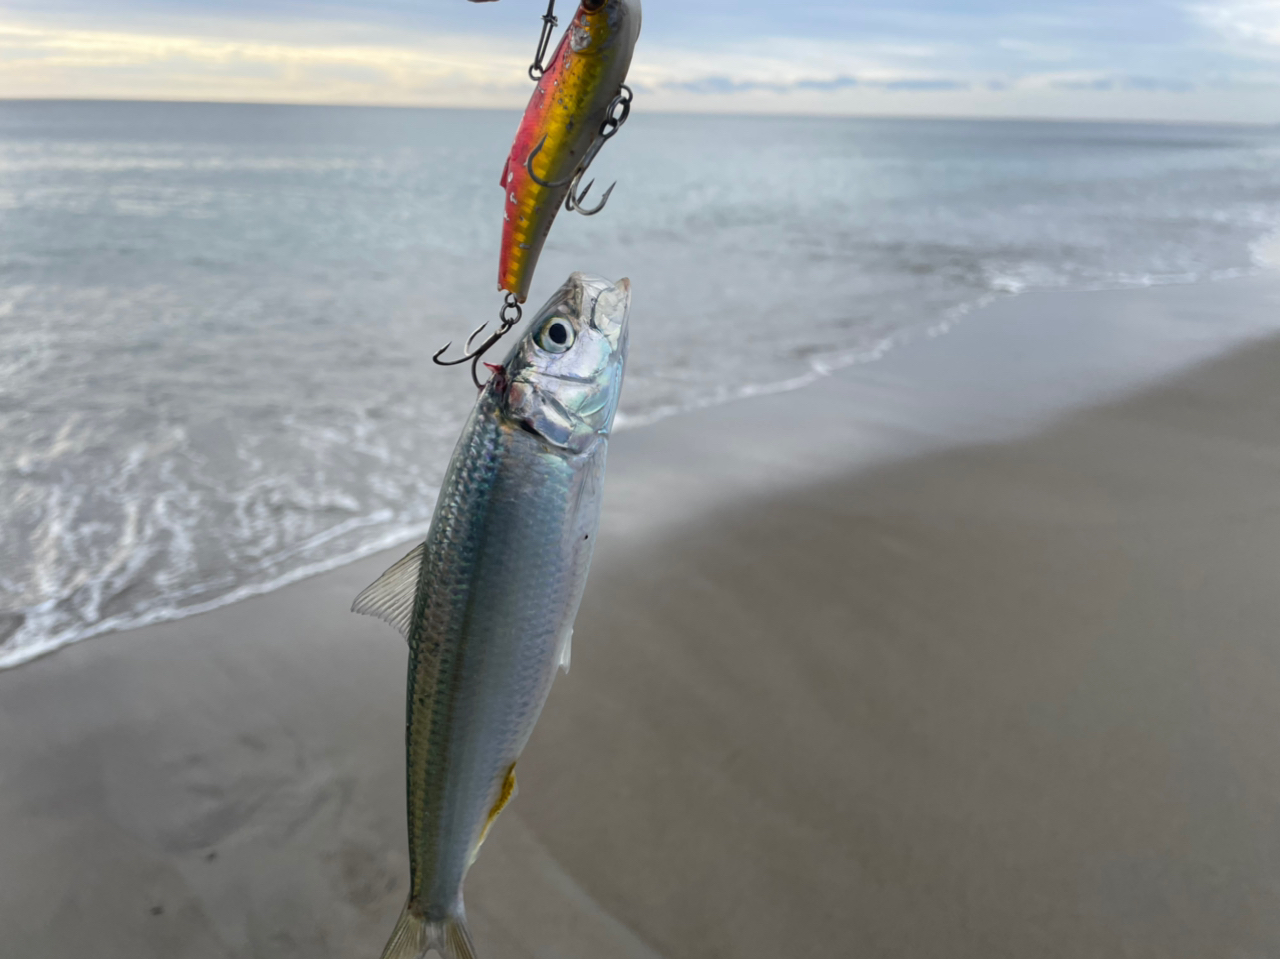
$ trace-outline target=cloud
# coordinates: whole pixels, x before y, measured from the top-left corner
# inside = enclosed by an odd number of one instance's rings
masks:
[[[1077,51],[1067,46],[1038,42],[1017,38],[1003,37],[996,42],[997,48],[1013,53],[1023,60],[1035,62],[1060,63],[1076,59],[1079,55]]]
[[[923,78],[919,79],[903,79],[879,82],[877,85],[887,90],[904,91],[929,91],[952,90],[964,90],[969,88],[970,84],[966,82],[957,80],[930,78]]]
[[[528,93],[520,78],[527,58],[495,48],[492,40],[467,37],[420,38],[386,37],[361,43],[290,42],[283,39],[248,40],[196,35],[158,34],[0,24],[0,89],[17,96],[63,96],[89,93],[96,96],[270,100],[301,102],[471,102],[477,105],[506,105]]]
[[[858,4],[824,2],[785,12],[771,0],[701,0],[696,4],[650,5],[629,80],[652,110],[1075,116],[1175,116],[1275,120],[1277,109],[1265,86],[1280,79],[1280,0],[1156,0],[1123,0],[1104,11],[1069,0],[1046,0],[1030,7],[1012,0],[971,0],[962,7],[946,0],[862,0]],[[525,75],[538,23],[523,0],[476,6],[457,0],[133,0],[9,0],[0,32],[0,95],[225,100],[519,108],[530,93]]]
[[[787,93],[795,91],[818,91],[829,92],[857,87],[891,91],[939,91],[968,89],[971,84],[962,80],[937,78],[863,79],[848,75],[825,78],[803,78],[784,82],[743,80],[721,75],[704,77],[695,80],[667,82],[664,88],[698,94],[729,94],[760,91]]]
[[[1067,91],[1109,91],[1115,89],[1116,85],[1114,80],[1109,77],[1098,77],[1091,79],[1058,79],[1050,80],[1050,86],[1055,89]]]
[[[672,80],[662,84],[658,87],[696,94],[731,94],[764,90],[782,93],[792,88],[795,84],[750,80],[740,80],[724,75],[713,75],[690,80]]]
[[[1162,91],[1176,93],[1184,93],[1195,89],[1195,85],[1186,79],[1136,76],[1129,76],[1121,79],[1119,85],[1127,89],[1149,91]]]
[[[1201,21],[1230,41],[1237,43],[1253,54],[1280,56],[1280,0],[1216,0],[1216,2],[1195,4],[1189,8]]]
[[[1066,73],[1039,77],[1024,81],[1024,86],[1038,86],[1045,85],[1058,90],[1103,92],[1114,91],[1129,91],[1153,93],[1187,93],[1198,89],[1197,84],[1183,78],[1105,73]]]
[[[804,79],[796,81],[794,85],[796,89],[806,90],[831,91],[850,88],[857,86],[859,81],[854,77],[846,75],[842,75],[826,79]]]

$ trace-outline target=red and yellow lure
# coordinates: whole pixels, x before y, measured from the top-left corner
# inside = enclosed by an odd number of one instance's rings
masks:
[[[578,193],[578,182],[597,152],[625,119],[630,105],[630,91],[624,83],[641,26],[640,0],[583,0],[557,46],[530,99],[502,173],[501,182],[505,195],[503,235],[499,263],[498,288],[524,303],[543,246],[560,205],[590,216],[602,208],[613,186],[594,209],[581,206],[590,185]]]
[[[588,216],[601,211],[613,188],[612,184],[594,209],[582,205],[593,181],[579,191],[580,179],[605,142],[616,133],[629,114],[632,91],[624,84],[641,26],[640,0],[583,0],[545,68],[541,61],[556,21],[552,13],[555,0],[549,0],[537,53],[528,73],[537,82],[500,177],[504,193],[504,226],[499,262],[498,290],[506,292],[498,326],[479,346],[474,343],[488,325],[484,323],[469,336],[461,358],[442,360],[451,343],[436,352],[432,361],[445,367],[470,362],[473,382],[482,389],[477,369],[483,355],[519,321],[540,253],[560,205]]]

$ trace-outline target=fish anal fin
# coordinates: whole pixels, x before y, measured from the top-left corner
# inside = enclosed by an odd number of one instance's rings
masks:
[[[515,774],[516,763],[513,762],[506,773],[497,799],[487,815],[485,824],[471,856],[473,862],[494,823],[507,804],[517,795],[518,789]]]
[[[393,626],[408,640],[415,603],[421,568],[426,546],[425,541],[386,570],[382,575],[356,597],[351,608],[353,612],[375,616]]]
[[[509,802],[518,794],[518,788],[515,773],[516,763],[513,762],[506,773],[500,794],[497,800],[488,815],[486,826],[491,825]]]

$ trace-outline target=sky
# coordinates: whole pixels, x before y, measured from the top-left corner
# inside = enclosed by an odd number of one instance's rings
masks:
[[[1280,0],[1111,0],[1107,2],[975,0],[646,0],[643,29],[629,79],[647,110],[941,116],[1015,116],[1280,123]],[[531,92],[526,76],[546,0],[506,0],[482,4],[444,0],[0,0],[0,97],[75,97],[521,108]],[[557,0],[562,23],[572,15],[570,0]]]

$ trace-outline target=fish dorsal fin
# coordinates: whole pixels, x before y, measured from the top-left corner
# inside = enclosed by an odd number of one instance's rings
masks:
[[[571,625],[567,629],[561,641],[557,663],[558,667],[567,675],[570,667],[571,652],[573,629]]]
[[[376,580],[356,597],[351,608],[353,612],[374,616],[390,624],[408,640],[422,562],[425,551],[425,541],[389,568]]]

